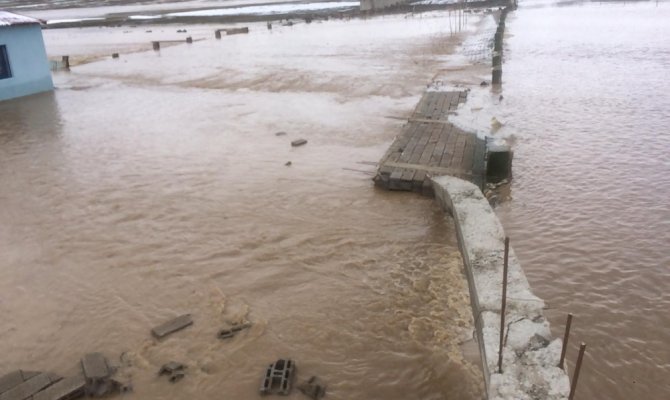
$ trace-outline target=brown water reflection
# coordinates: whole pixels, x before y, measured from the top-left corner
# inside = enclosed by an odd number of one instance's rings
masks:
[[[366,169],[358,161],[376,160],[399,129],[399,122],[383,116],[407,114],[453,43],[439,17],[410,20],[394,17],[370,21],[334,22],[242,36],[223,43],[212,40],[90,64],[56,76],[56,95],[38,96],[0,104],[0,314],[0,347],[4,368],[18,367],[72,372],[83,352],[102,351],[113,357],[125,352],[137,398],[256,398],[263,367],[277,357],[295,357],[302,378],[315,373],[327,381],[332,399],[370,398],[401,399],[479,398],[481,377],[474,366],[462,358],[459,344],[471,337],[471,319],[465,283],[451,225],[431,201],[409,194],[375,192],[368,175],[341,169],[347,167]],[[195,326],[161,342],[150,339],[150,327],[185,311],[194,314]],[[174,387],[155,377],[160,365],[173,359],[189,365],[188,377]],[[252,330],[228,342],[216,340],[216,331],[225,321],[254,321]],[[309,140],[308,146],[292,149],[288,142],[301,136]],[[57,41],[72,31],[47,32],[47,43]],[[274,136],[281,129],[289,135]]]

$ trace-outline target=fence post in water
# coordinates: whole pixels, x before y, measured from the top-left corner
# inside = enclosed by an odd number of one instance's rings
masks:
[[[502,59],[500,54],[498,53],[494,53],[492,59],[492,65],[494,68],[497,67],[501,66],[502,63]]]
[[[217,39],[221,39],[221,32],[220,30],[216,30],[215,33],[215,38]]]
[[[498,32],[497,31],[494,37],[494,51],[498,52],[502,52],[502,37],[503,37],[502,33]]]
[[[562,345],[562,349],[559,364],[559,368],[564,369],[564,363],[570,331],[573,314],[569,312],[567,319],[564,336]]]
[[[586,346],[586,344],[582,342],[580,348],[578,357],[573,376],[571,388],[569,396],[569,400],[573,400],[575,393],[578,380],[580,372],[584,354]]]
[[[501,311],[500,336],[499,354],[498,363],[498,372],[502,374],[502,360],[503,356],[504,334],[505,321],[506,303],[508,269],[509,247],[509,237],[505,237],[504,244],[504,258],[502,298]]]
[[[492,84],[496,85],[497,84],[501,84],[502,82],[502,67],[500,66],[494,66],[492,70]]]
[[[62,60],[63,66],[64,69],[69,70],[70,68],[69,56],[65,55],[67,56],[62,56]]]
[[[160,49],[160,42],[158,41],[154,41],[152,42],[153,50],[155,51],[159,51]]]

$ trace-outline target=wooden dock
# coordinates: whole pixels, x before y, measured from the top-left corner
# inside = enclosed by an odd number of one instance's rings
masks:
[[[381,160],[374,180],[376,184],[389,190],[413,191],[432,196],[431,176],[448,175],[456,176],[471,181],[480,187],[484,185],[486,148],[486,141],[478,138],[476,134],[463,131],[446,120],[450,112],[454,112],[459,103],[466,101],[467,92],[425,92],[410,119]]]

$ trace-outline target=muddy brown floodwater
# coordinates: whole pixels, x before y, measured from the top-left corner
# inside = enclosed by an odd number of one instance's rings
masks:
[[[279,357],[295,358],[301,378],[316,374],[328,383],[328,399],[481,399],[481,373],[463,356],[459,345],[472,337],[472,318],[452,224],[430,200],[411,194],[374,191],[369,175],[343,168],[373,171],[360,161],[376,161],[399,130],[401,122],[386,116],[407,116],[459,39],[451,36],[443,13],[413,18],[397,16],[367,20],[333,21],[266,30],[264,25],[251,25],[251,34],[213,40],[213,26],[187,27],[194,38],[207,40],[90,63],[55,75],[56,93],[0,103],[0,351],[3,371],[15,368],[51,370],[63,374],[72,373],[84,352],[101,351],[114,359],[124,352],[138,398],[256,399],[264,366]],[[44,31],[52,57],[82,48],[105,52],[119,42],[148,43],[144,29],[89,29]],[[193,314],[195,325],[158,343],[149,336],[152,326],[187,311]],[[187,378],[173,386],[155,376],[161,364],[173,360],[188,364]],[[216,331],[228,320],[254,322],[250,330],[226,342],[216,339]],[[151,34],[173,39],[175,29],[162,27]],[[310,141],[305,147],[291,148],[289,142],[300,137]]]
[[[576,399],[647,400],[670,400],[670,254],[670,136],[667,131],[670,124],[670,2],[564,2],[525,0],[507,21],[502,94],[485,92],[495,105],[487,112],[487,103],[475,101],[467,105],[476,114],[483,110],[481,121],[489,126],[493,116],[504,126],[494,135],[514,142],[514,177],[511,187],[511,200],[496,208],[532,286],[550,307],[547,311],[555,335],[561,336],[568,312],[575,313],[567,359],[571,368],[576,360],[580,341],[588,344],[577,391]],[[473,92],[468,99],[475,100],[479,95]]]

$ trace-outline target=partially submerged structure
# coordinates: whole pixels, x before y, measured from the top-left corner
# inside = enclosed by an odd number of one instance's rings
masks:
[[[0,101],[53,90],[53,83],[52,79],[41,30],[42,21],[37,19],[3,11],[0,11]]]

